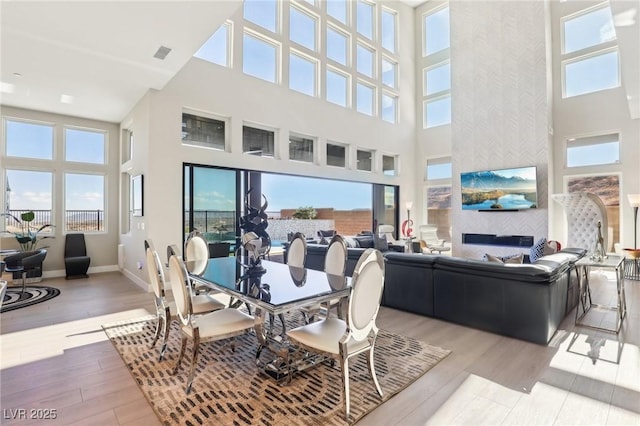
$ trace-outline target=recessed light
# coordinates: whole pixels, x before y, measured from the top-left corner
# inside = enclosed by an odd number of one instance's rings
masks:
[[[18,77],[22,77],[23,75],[21,73],[15,72],[14,71],[13,76]]]
[[[70,104],[74,102],[74,97],[70,95],[61,94],[60,101],[61,103]]]

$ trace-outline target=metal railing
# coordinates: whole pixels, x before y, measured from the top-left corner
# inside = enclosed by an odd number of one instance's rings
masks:
[[[70,231],[93,232],[104,231],[104,210],[66,210],[64,216],[65,230]],[[35,219],[28,224],[33,229],[49,224],[53,224],[52,219],[52,210],[22,210],[12,209],[7,212],[20,219],[21,215],[29,211],[34,211]],[[11,217],[5,216],[6,231],[22,231],[22,226]],[[52,232],[51,228],[47,228],[40,232],[47,233]]]

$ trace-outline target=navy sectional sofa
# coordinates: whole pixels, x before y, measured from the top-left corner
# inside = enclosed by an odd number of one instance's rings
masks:
[[[562,320],[575,304],[572,280],[574,264],[585,252],[580,249],[567,249],[555,254],[544,256],[533,264],[504,264],[446,256],[390,252],[384,252],[386,265],[384,294],[382,304],[388,307],[436,318],[540,344],[548,344]],[[306,266],[313,269],[323,270],[327,245],[309,244],[307,248]],[[363,248],[348,248],[347,275],[351,275]]]

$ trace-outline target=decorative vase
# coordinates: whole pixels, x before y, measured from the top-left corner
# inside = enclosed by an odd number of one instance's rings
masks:
[[[597,223],[598,230],[597,234],[593,253],[592,258],[595,261],[602,261],[607,257],[602,234],[602,225],[600,220]]]

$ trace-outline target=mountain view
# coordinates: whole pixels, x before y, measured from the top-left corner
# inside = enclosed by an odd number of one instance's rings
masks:
[[[465,173],[461,174],[462,202],[462,208],[468,210],[503,209],[521,209],[536,208],[537,202],[535,167],[499,171],[485,171]]]

